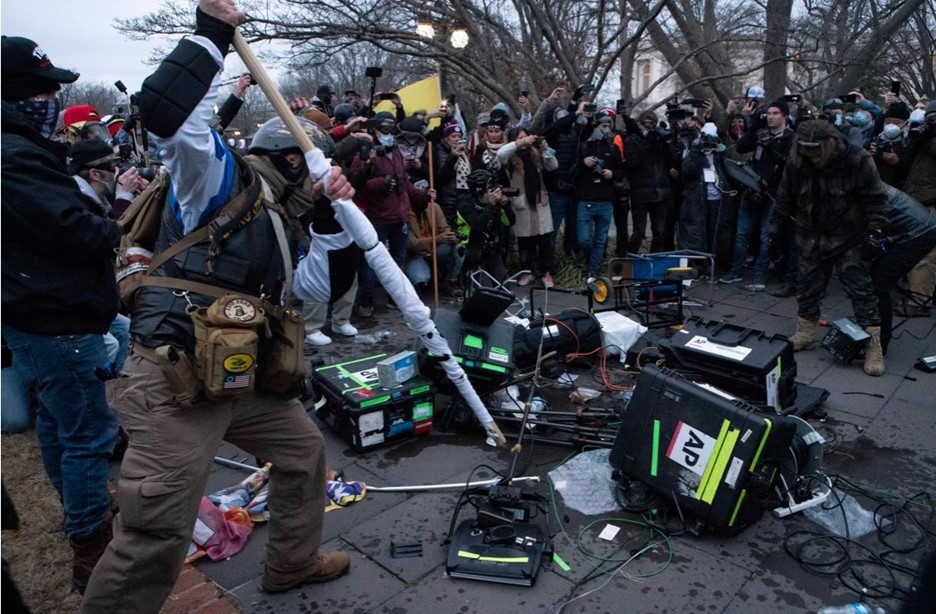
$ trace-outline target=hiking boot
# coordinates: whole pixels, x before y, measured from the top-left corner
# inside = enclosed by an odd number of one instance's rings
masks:
[[[908,318],[921,317],[925,317],[929,315],[929,309],[926,307],[920,306],[911,301],[904,300],[894,306],[894,311],[897,315]]]
[[[812,350],[815,346],[815,328],[818,321],[805,319],[798,316],[796,330],[794,334],[790,339],[793,345],[794,352],[805,350]]]
[[[348,553],[341,551],[317,553],[310,565],[293,571],[278,571],[268,563],[265,565],[261,585],[264,591],[271,593],[283,592],[304,584],[329,582],[346,574],[350,566],[350,559]]]
[[[795,296],[797,292],[796,287],[790,284],[784,284],[779,287],[768,291],[769,294],[776,297],[786,297]]]
[[[103,554],[113,535],[112,526],[112,514],[107,512],[104,520],[97,530],[86,538],[79,540],[69,540],[73,553],[72,589],[77,591],[82,595],[84,594],[94,567]]]
[[[881,345],[881,330],[880,326],[869,326],[864,329],[871,337],[866,343],[864,350],[864,360],[863,369],[866,374],[873,376],[882,376],[885,372],[884,358]]]

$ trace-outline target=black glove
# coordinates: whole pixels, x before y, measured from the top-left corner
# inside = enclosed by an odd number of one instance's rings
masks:
[[[881,230],[872,230],[869,234],[862,246],[862,255],[865,260],[873,262],[887,253],[888,244],[887,239]]]

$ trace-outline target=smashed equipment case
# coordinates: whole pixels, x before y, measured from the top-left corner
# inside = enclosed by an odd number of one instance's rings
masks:
[[[431,380],[419,375],[394,388],[384,388],[379,384],[377,363],[386,358],[388,354],[379,354],[338,364],[319,367],[314,370],[314,381],[319,392],[324,395],[326,402],[317,412],[317,416],[357,450],[362,451],[417,435],[424,435],[432,432],[435,390]]]
[[[698,374],[708,383],[758,406],[771,407],[777,414],[785,414],[787,408],[795,407],[797,392],[795,379],[797,373],[792,344],[787,337],[780,335],[768,335],[764,332],[724,322],[692,317],[686,320],[682,329],[676,332],[661,348],[668,367],[691,374]]]
[[[622,423],[610,455],[610,463],[621,479],[637,480],[659,494],[667,502],[675,502],[679,514],[688,514],[703,519],[716,532],[732,535],[758,519],[766,508],[771,505],[772,489],[782,459],[787,459],[795,429],[792,419],[762,413],[754,406],[705,384],[691,382],[672,370],[646,364],[638,379],[633,396],[625,409],[620,412]]]

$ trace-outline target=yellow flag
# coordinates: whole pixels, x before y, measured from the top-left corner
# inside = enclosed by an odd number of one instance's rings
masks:
[[[442,99],[439,75],[433,75],[406,86],[396,91],[399,96],[408,115],[418,110],[429,110],[439,108]],[[374,108],[375,112],[387,111],[395,114],[395,107],[391,101],[380,101]],[[440,121],[437,117],[430,121],[430,128],[437,126]]]

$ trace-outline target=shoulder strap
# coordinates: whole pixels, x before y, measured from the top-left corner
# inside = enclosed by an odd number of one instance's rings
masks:
[[[292,277],[293,273],[292,264],[292,259],[281,215],[282,207],[274,208],[267,206],[268,212],[280,249],[284,269],[284,295],[285,299],[284,303],[288,304],[291,297]],[[266,205],[270,205],[275,203],[275,198],[273,193],[267,182],[258,174],[262,188],[262,193],[264,197]]]

